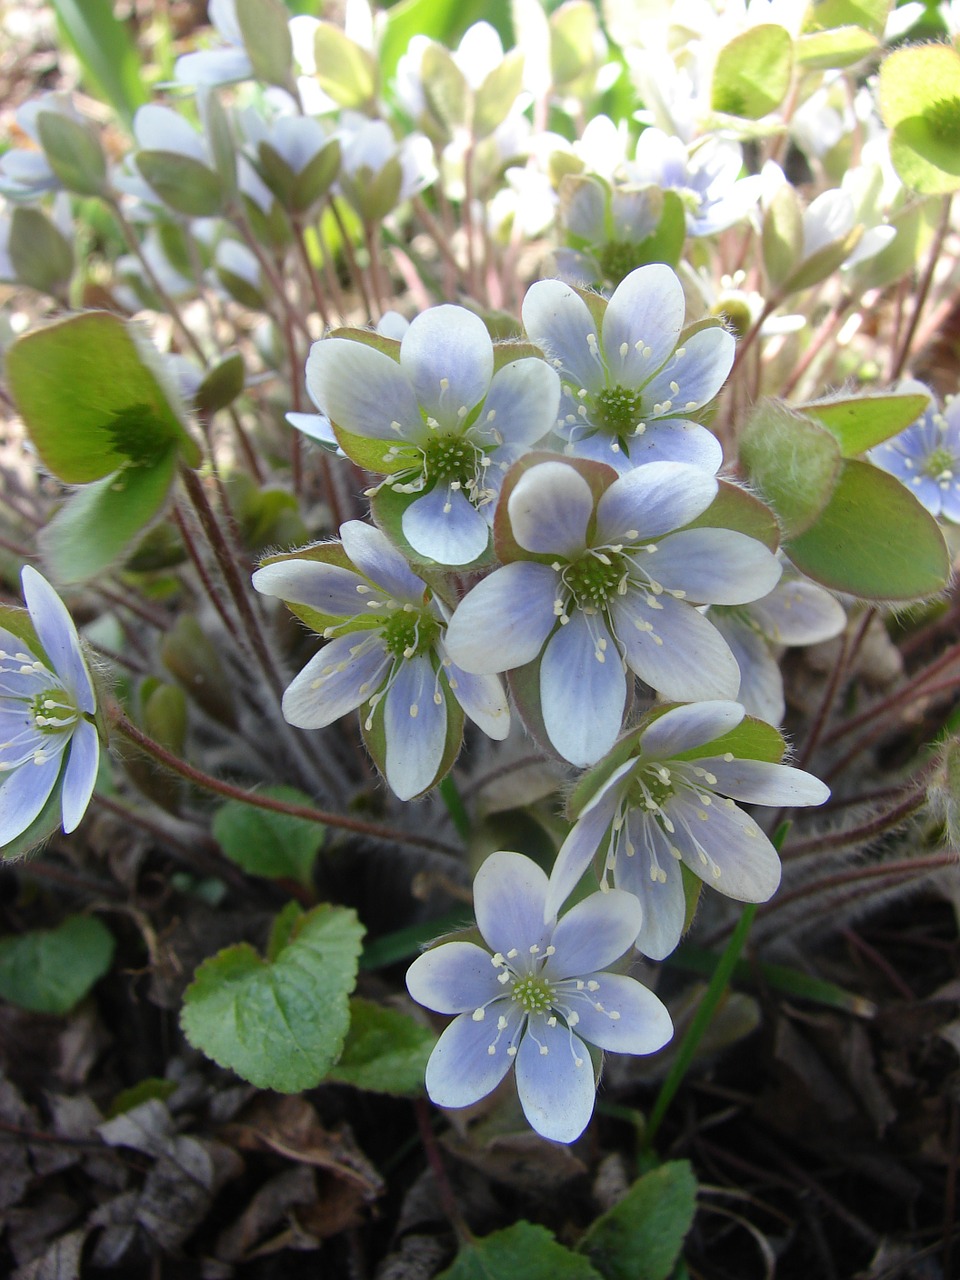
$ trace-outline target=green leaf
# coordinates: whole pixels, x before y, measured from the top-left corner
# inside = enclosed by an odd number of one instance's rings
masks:
[[[8,251],[16,282],[37,290],[55,295],[67,286],[74,267],[74,259],[72,247],[52,221],[38,207],[18,206],[12,209]]]
[[[708,508],[685,528],[726,528],[743,533],[763,543],[772,551],[776,551],[780,543],[780,530],[774,515],[766,505],[756,497],[729,481],[720,480],[717,496]]]
[[[761,24],[747,29],[726,44],[718,53],[711,93],[711,109],[726,114],[756,120],[770,113],[783,101],[790,83],[793,59],[793,48],[789,33],[781,26],[774,24]]]
[[[0,940],[0,997],[22,1008],[35,1012],[60,1015],[69,1012],[110,968],[115,945],[113,935],[97,918],[73,915],[56,929],[31,932]]]
[[[756,405],[745,427],[741,442],[740,459],[752,484],[766,503],[776,512],[786,535],[794,536],[809,528],[827,503],[840,472],[841,454],[837,440],[830,431],[778,401],[764,400]]]
[[[79,59],[86,79],[92,88],[111,104],[130,129],[135,111],[149,100],[149,93],[141,69],[140,58],[134,41],[124,24],[115,16],[113,0],[51,0],[60,29]]]
[[[311,885],[314,863],[327,831],[323,825],[282,813],[257,808],[240,801],[229,800],[215,812],[212,824],[213,835],[228,858],[249,873],[268,878],[294,880],[307,886]],[[310,797],[289,786],[263,787],[259,794],[294,804],[311,805]]]
[[[891,160],[905,184],[924,194],[944,194],[960,189],[960,54],[951,45],[932,44],[895,50],[883,63],[880,70],[879,97],[882,120],[891,131]]]
[[[209,369],[197,391],[194,400],[198,412],[210,416],[231,404],[243,392],[245,379],[245,367],[243,357],[239,352],[234,352]]]
[[[803,243],[802,211],[798,197],[794,189],[788,182],[776,191],[763,215],[762,228],[762,250],[765,269],[772,285],[780,286],[794,270],[802,255]]]
[[[803,32],[814,32],[846,27],[851,25],[860,27],[878,37],[883,35],[892,0],[813,0],[804,19]]]
[[[472,23],[482,20],[490,22],[499,33],[506,48],[513,44],[509,0],[402,0],[387,9],[385,29],[380,43],[379,57],[384,80],[388,81],[395,71],[400,58],[407,50],[410,40],[415,35],[423,35],[448,46],[453,46]]]
[[[339,140],[333,139],[324,146],[317,154],[295,177],[290,197],[290,209],[295,214],[304,214],[329,191],[340,169],[341,161],[341,150]]]
[[[296,917],[295,925],[273,959],[268,962],[246,943],[230,947],[201,964],[185,994],[180,1023],[189,1041],[222,1066],[229,1068],[256,1086],[291,1093],[314,1087],[325,1077],[341,1052],[349,1023],[349,996],[355,983],[363,929],[352,910],[324,904]]]
[[[465,76],[447,49],[435,42],[431,42],[424,50],[421,65],[421,72],[425,104],[443,139],[448,140],[456,129],[467,125],[470,106],[471,92]]]
[[[55,579],[62,584],[87,582],[111,567],[131,545],[136,535],[158,515],[164,506],[176,471],[178,453],[172,448],[152,466],[129,465],[112,474],[85,486],[70,496],[39,535],[41,552]]]
[[[857,224],[844,236],[823,246],[802,260],[780,285],[783,294],[796,292],[819,283],[835,272],[856,247],[863,234],[864,228],[862,224]]]
[[[289,27],[289,15],[280,0],[236,0],[236,14],[243,38],[244,47],[251,61],[255,77],[267,84],[286,89],[292,89],[293,48]]]
[[[319,22],[315,35],[316,76],[321,88],[342,107],[359,110],[370,108],[376,99],[378,83],[377,65],[369,52],[345,35],[341,29],[329,22]]]
[[[787,554],[801,571],[826,586],[873,600],[912,600],[933,595],[945,589],[950,575],[950,557],[936,521],[898,479],[866,462],[844,461],[838,482],[827,504],[812,527],[786,545]]]
[[[235,692],[233,684],[222,666],[220,652],[203,630],[198,620],[192,614],[180,613],[174,622],[164,633],[159,646],[160,657],[164,665],[179,681],[190,698],[207,714],[221,723],[236,729]]]
[[[474,137],[479,140],[488,137],[504,120],[513,106],[522,88],[524,58],[520,51],[514,50],[507,53],[501,62],[491,70],[477,90],[475,96],[473,126]]]
[[[829,430],[839,441],[842,456],[846,458],[854,457],[897,434],[915,421],[929,405],[929,398],[922,394],[886,394],[882,395],[866,395],[809,402],[796,407],[805,415],[814,418]]]
[[[578,1250],[586,1255],[606,1280],[669,1280],[696,1211],[697,1182],[689,1161],[675,1161],[661,1165],[636,1181],[622,1200],[593,1223],[579,1243]]]
[[[587,0],[568,0],[550,15],[550,58],[553,87],[560,88],[570,85],[595,66],[597,37],[599,33],[596,8]]]
[[[47,160],[61,182],[69,191],[82,196],[102,196],[107,188],[107,172],[106,159],[98,137],[92,126],[55,111],[39,111],[37,118],[37,128]]]
[[[135,163],[144,179],[164,202],[177,212],[192,217],[206,217],[222,214],[225,194],[219,175],[194,157],[171,151],[153,150],[141,150],[134,155]]]
[[[740,724],[719,738],[677,754],[676,759],[691,760],[706,756],[713,757],[730,752],[738,758],[777,763],[782,761],[786,748],[785,740],[775,727],[755,717],[746,716]]]
[[[857,26],[845,26],[827,31],[803,34],[796,40],[795,51],[797,63],[806,70],[840,69],[853,65],[877,51],[880,46],[878,38]]]
[[[224,197],[229,200],[237,195],[238,187],[237,164],[237,145],[234,139],[228,115],[217,93],[212,90],[198,93],[198,106],[204,133],[218,174],[221,181]]]
[[[328,1074],[327,1079],[377,1093],[416,1097],[422,1094],[427,1060],[436,1042],[435,1034],[409,1015],[355,996],[350,1002],[350,1026],[340,1059]]]
[[[200,454],[184,427],[185,411],[172,386],[168,387],[155,370],[160,358],[135,325],[109,313],[92,311],[66,318],[29,332],[14,343],[7,354],[7,377],[17,408],[45,467],[66,483],[83,483],[104,477],[130,461],[137,463],[157,460],[175,443],[190,466],[198,465]]]
[[[894,239],[878,253],[862,261],[851,268],[859,293],[873,288],[883,289],[913,271],[932,239],[941,211],[940,199],[929,197],[921,200],[916,200],[891,215],[888,222],[897,231]]]
[[[587,1260],[560,1245],[546,1228],[521,1220],[508,1228],[472,1241],[462,1247],[453,1264],[435,1280],[601,1280],[600,1275]]]

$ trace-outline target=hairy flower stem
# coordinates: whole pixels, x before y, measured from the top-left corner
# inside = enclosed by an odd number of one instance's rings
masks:
[[[850,307],[854,304],[855,298],[848,292],[835,303],[814,334],[806,351],[789,376],[780,391],[780,398],[787,399],[801,381],[814,361],[834,335]]]
[[[784,854],[784,858],[794,858],[815,853],[867,844],[878,837],[898,828],[912,815],[923,807],[927,798],[926,788],[919,788],[908,793],[899,804],[856,827],[833,831],[790,844]]]
[[[888,381],[893,382],[900,378],[910,356],[912,343],[932,285],[935,270],[949,227],[952,195],[944,195],[940,219],[928,257],[927,263],[917,289],[913,296],[913,308],[907,327],[900,344],[893,357],[888,375]]]
[[[882,863],[866,867],[857,867],[812,881],[796,889],[779,894],[771,901],[763,905],[764,918],[790,904],[809,898],[814,898],[826,890],[852,885],[860,882],[892,877],[908,881],[921,875],[949,867],[956,867],[960,858],[960,854],[951,850],[943,853]],[[822,903],[817,909],[822,914]]]
[[[432,1128],[428,1105],[424,1099],[415,1099],[414,1108],[419,1134],[434,1180],[442,1207],[461,1244],[469,1243],[475,1239],[460,1211]]]
[[[338,206],[336,200],[331,199],[330,206],[339,231],[344,252],[352,279],[361,296],[368,318],[372,319],[374,314],[373,304],[371,300],[364,275],[360,268],[349,232],[344,222]]]
[[[445,267],[444,294],[448,297],[455,296],[456,283],[461,274],[461,269],[450,247],[449,241],[444,231],[425,203],[422,197],[418,195],[413,198],[413,206],[421,223],[435,246]]]
[[[898,690],[858,715],[843,722],[824,739],[825,745],[829,745],[843,738],[898,706],[925,695],[927,691],[924,687],[933,676],[938,675],[953,664],[960,661],[960,646],[954,646],[919,673]]]
[[[459,858],[459,851],[441,841],[309,806],[289,803],[224,782],[185,762],[151,738],[130,721],[118,703],[107,705],[106,712],[110,725],[156,761],[200,788],[254,807],[330,826],[391,844],[399,844],[432,851],[450,857]]]
[[[294,243],[310,284],[314,305],[325,327],[329,327],[331,322],[319,277],[306,243],[303,222],[299,217],[291,215],[290,221],[294,236]]]
[[[245,217],[240,211],[234,210],[231,221],[240,232],[246,244],[256,258],[273,294],[281,304],[286,318],[309,340],[311,336],[304,318],[290,300],[286,292],[283,279],[258,241]]]

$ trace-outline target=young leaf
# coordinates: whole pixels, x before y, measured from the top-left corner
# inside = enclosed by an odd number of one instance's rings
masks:
[[[240,801],[228,801],[213,814],[212,832],[226,856],[249,873],[267,878],[290,879],[309,886],[316,857],[325,837],[326,830],[323,825],[289,815],[253,807]],[[264,787],[260,794],[276,799],[309,806],[310,797],[289,786]]]
[[[816,419],[836,437],[840,445],[842,457],[854,457],[897,434],[915,421],[929,405],[929,398],[921,394],[886,394],[853,396],[812,402],[797,406],[805,415]]]
[[[70,1011],[109,969],[115,946],[113,937],[107,928],[95,917],[71,916],[56,929],[36,931],[0,940],[0,997],[22,1008],[35,1012],[60,1015]]]
[[[806,70],[818,70],[839,69],[855,64],[879,49],[879,39],[858,26],[844,26],[827,31],[802,34],[796,41],[795,52],[797,63]]]
[[[373,104],[377,93],[377,66],[370,53],[345,35],[341,29],[329,22],[321,22],[315,32],[315,55],[318,81],[322,89],[342,107],[361,111]]]
[[[793,57],[792,41],[784,27],[774,24],[762,24],[749,28],[728,42],[718,53],[711,93],[711,107],[717,112],[756,120],[772,111],[783,101],[790,83]]]
[[[600,1276],[587,1259],[572,1252],[558,1243],[546,1228],[521,1220],[508,1228],[472,1241],[461,1249],[453,1264],[435,1280],[601,1280]]]
[[[361,1089],[398,1096],[418,1096],[422,1093],[427,1060],[436,1042],[434,1033],[407,1014],[355,996],[350,1002],[350,1026],[340,1059],[328,1074],[328,1080],[349,1084]]]
[[[269,85],[285,89],[293,87],[291,73],[293,58],[292,40],[289,29],[289,15],[280,0],[236,0],[236,14],[243,38],[244,46],[253,67],[255,77]]]
[[[762,250],[764,265],[771,284],[778,288],[795,268],[801,256],[803,243],[802,212],[797,194],[790,184],[786,183],[775,192],[763,216],[762,227]]]
[[[933,595],[945,589],[950,575],[950,557],[936,521],[898,479],[866,462],[844,461],[835,489],[815,523],[786,546],[787,553],[800,570],[827,587],[875,600],[913,600]]]
[[[587,1256],[605,1280],[668,1280],[695,1214],[697,1182],[688,1161],[673,1161],[656,1168],[636,1181],[622,1200],[593,1223],[579,1243],[578,1250]]]
[[[68,190],[81,196],[103,196],[107,186],[106,159],[96,132],[92,126],[55,111],[40,111],[37,117],[37,127],[47,160],[59,179]]]
[[[219,175],[194,157],[173,151],[153,150],[140,150],[134,157],[136,166],[144,179],[170,208],[189,217],[207,217],[221,214],[224,206],[225,192]]]
[[[777,401],[765,399],[755,407],[743,433],[740,457],[751,483],[777,514],[786,535],[795,536],[810,526],[827,502],[839,475],[841,455],[837,440],[830,431]]]
[[[66,288],[74,267],[74,259],[72,247],[52,221],[39,208],[20,206],[12,209],[8,247],[8,252],[16,281],[34,289],[54,295]]]
[[[905,185],[925,194],[944,194],[960,189],[960,52],[948,45],[933,44],[897,49],[881,65],[879,97],[882,120],[892,132],[890,147],[892,161]]]
[[[349,1023],[349,996],[355,983],[363,929],[352,910],[324,904],[296,917],[292,928],[267,961],[245,942],[228,948],[201,964],[185,994],[180,1023],[189,1041],[222,1066],[229,1068],[258,1087],[291,1093],[316,1086],[340,1056]]]

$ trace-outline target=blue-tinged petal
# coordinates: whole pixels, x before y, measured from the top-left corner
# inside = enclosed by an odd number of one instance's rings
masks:
[[[644,730],[639,740],[642,757],[666,759],[717,739],[737,727],[744,719],[744,707],[737,702],[726,700],[722,701],[702,701],[674,708],[660,716]]]
[[[401,367],[388,355],[361,342],[339,338],[325,338],[313,344],[306,363],[306,379],[311,398],[333,423],[349,433],[367,438],[393,441],[410,440],[419,441],[426,433],[414,392]]]
[[[723,463],[723,451],[719,441],[707,428],[695,422],[679,419],[664,419],[649,422],[641,435],[629,439],[629,458],[632,465],[644,465],[655,462],[679,462],[698,467],[715,475]]]
[[[78,826],[87,808],[96,782],[99,760],[99,737],[93,724],[85,720],[79,720],[76,725],[70,740],[61,796],[63,827],[64,832],[69,834]]]
[[[499,969],[494,967],[490,953],[470,942],[449,942],[436,947],[420,955],[411,965],[406,974],[407,989],[414,1000],[428,1009],[445,1014],[471,1013],[496,997],[505,995],[503,987],[497,980]]]
[[[749,625],[738,618],[734,612],[728,613],[722,609],[711,609],[708,616],[730,647],[741,673],[741,680],[737,698],[748,714],[759,718],[774,726],[781,725],[785,714],[785,704],[783,682],[780,666],[771,653],[767,640]]]
[[[579,609],[571,615],[569,624],[560,627],[547,643],[540,669],[540,692],[543,721],[552,745],[567,760],[581,768],[594,763],[611,748],[620,731],[626,699],[626,680],[618,650],[599,614],[588,617]]]
[[[485,447],[500,443],[530,447],[535,445],[555,427],[560,401],[560,380],[554,369],[542,359],[524,358],[507,364],[495,374],[480,416],[469,432],[471,438],[479,438]]]
[[[134,120],[134,132],[140,148],[146,150],[158,150],[186,155],[209,167],[210,161],[201,137],[185,118],[171,108],[155,104],[149,104],[138,108]]]
[[[618,478],[603,494],[597,506],[596,543],[637,543],[679,529],[700,515],[715,498],[718,487],[715,477],[701,468],[673,462],[655,462],[637,468]]]
[[[488,856],[482,864],[474,880],[474,902],[477,924],[484,939],[493,951],[505,956],[514,951],[522,957],[532,954],[529,949],[534,946],[542,950],[547,944],[553,923],[543,918],[548,883],[546,873],[531,859],[517,852],[499,851]]]
[[[654,960],[663,960],[676,949],[682,935],[686,909],[686,904],[680,866],[654,816],[640,811],[633,811],[627,818],[627,828],[633,854],[618,856],[614,876],[618,887],[636,896],[642,908],[643,922],[635,942],[636,948],[644,955]]]
[[[467,565],[486,552],[490,537],[490,528],[483,514],[468,500],[463,491],[438,483],[433,489],[419,497],[402,513],[402,532],[416,552],[444,565]]]
[[[662,1048],[673,1036],[673,1024],[667,1009],[656,995],[636,980],[627,976],[599,972],[583,974],[584,980],[598,984],[595,991],[585,990],[570,997],[570,1006],[578,1016],[576,1031],[586,1041],[608,1051],[635,1054],[650,1054]]]
[[[830,789],[814,775],[794,767],[760,760],[735,758],[731,761],[721,757],[697,758],[696,765],[711,775],[716,781],[707,780],[708,788],[742,802],[781,807],[814,806],[823,804],[830,797]]]
[[[563,379],[591,392],[600,391],[606,384],[606,376],[600,355],[597,325],[585,303],[570,286],[555,280],[544,280],[533,284],[526,294],[522,307],[523,325],[531,339],[540,347]]]
[[[614,292],[604,314],[602,333],[603,352],[608,366],[610,384],[639,389],[649,380],[674,351],[684,322],[685,304],[683,289],[675,272],[663,263],[639,267],[627,275]]]
[[[837,636],[846,626],[846,614],[840,602],[823,588],[814,583],[801,580],[786,579],[780,582],[771,594],[754,602],[749,612],[766,636],[776,643],[787,645],[805,645],[819,643]]]
[[[735,698],[739,687],[739,669],[727,643],[713,625],[690,605],[663,594],[651,604],[636,591],[630,590],[625,596],[613,598],[610,606],[615,630],[628,666],[644,681],[668,700],[689,701]]]
[[[475,586],[458,606],[449,623],[445,637],[447,651],[455,663],[467,671],[480,674],[510,670],[534,660],[557,621],[553,607],[560,575],[549,566],[527,561],[518,561],[499,568]]]
[[[61,764],[61,751],[57,750],[39,765],[30,760],[6,776],[0,784],[0,848],[8,844],[25,831],[41,811],[56,782]]]
[[[545,963],[544,972],[551,980],[577,977],[589,972],[605,969],[614,963],[631,947],[642,923],[642,913],[637,900],[630,894],[615,889],[589,895],[571,908],[559,921],[550,940],[556,952]]]
[[[543,1015],[533,1015],[516,1056],[516,1076],[519,1098],[525,1115],[532,1128],[542,1136],[561,1143],[572,1143],[583,1133],[592,1115],[595,1102],[595,1083],[592,1062],[586,1047],[579,1037],[560,1024],[550,1027]]]
[[[453,694],[468,717],[488,736],[495,740],[504,740],[508,735],[510,727],[510,712],[504,688],[498,676],[493,674],[479,675],[468,673],[453,663],[447,654],[442,640],[437,647]]]
[[[378,528],[357,520],[350,520],[341,525],[340,535],[344,549],[352,562],[360,571],[395,599],[419,605],[423,602],[425,584],[410,568],[401,554]]]
[[[585,550],[587,527],[594,508],[594,500],[589,484],[573,466],[558,460],[539,463],[523,472],[510,495],[507,504],[513,535],[519,545],[531,553],[553,555],[573,559]]]
[[[679,850],[686,865],[712,888],[737,901],[762,902],[771,898],[779,885],[781,872],[780,860],[773,846],[757,824],[731,800],[714,799],[710,805],[702,805],[698,797],[684,790],[665,802],[664,808],[675,827],[670,839]]]
[[[21,579],[24,598],[39,639],[57,675],[74,698],[79,710],[92,714],[96,709],[96,698],[88,669],[80,647],[77,631],[68,611],[58,595],[42,575],[30,566],[24,566]]]
[[[443,757],[447,733],[447,708],[429,657],[423,655],[403,662],[386,695],[384,706],[384,729],[386,741],[385,771],[388,784],[400,800],[409,800],[425,791],[435,782]]]
[[[498,1033],[497,1020],[492,1010],[484,1021],[474,1021],[469,1013],[460,1014],[443,1032],[428,1061],[425,1074],[425,1085],[429,1097],[438,1106],[455,1108],[469,1106],[487,1096],[505,1077],[514,1059],[508,1056],[507,1049],[520,1021],[521,1011],[505,1002],[502,1012],[508,1020],[508,1028]],[[491,1044],[495,1045],[493,1053],[488,1052]]]
[[[656,553],[643,567],[667,589],[682,591],[687,599],[699,604],[743,604],[767,595],[776,585],[782,570],[779,560],[764,544],[742,533],[722,528],[699,528],[679,531],[661,540]]]
[[[250,78],[254,74],[251,61],[245,50],[236,48],[219,48],[180,55],[175,62],[173,76],[178,84],[198,86],[214,86],[230,84]]]
[[[686,342],[644,388],[643,403],[645,413],[657,416],[671,412],[676,415],[692,412],[709,402],[718,393],[730,371],[734,359],[736,343],[734,336],[720,326],[703,329],[692,335]]]
[[[337,451],[342,457],[346,456],[339,448],[331,422],[327,415],[318,413],[314,414],[290,411],[284,415],[287,422],[292,426],[327,449]]]
[[[483,399],[489,389],[493,372],[493,348],[489,333],[479,317],[461,307],[447,304],[430,308],[412,321],[401,342],[400,362],[422,409],[443,427],[452,428],[460,426],[464,416],[459,409],[471,410]]]
[[[377,593],[362,576],[343,567],[306,559],[297,559],[277,562],[263,566],[252,574],[252,583],[257,592],[293,603],[306,605],[326,614],[347,618],[368,614],[368,602],[377,599]]]
[[[582,812],[561,846],[551,873],[545,906],[546,918],[556,917],[560,907],[574,889],[596,853],[616,813],[620,794],[617,784],[636,766],[632,759],[619,766]]]
[[[387,673],[390,658],[380,634],[367,631],[352,633],[335,638],[312,658],[286,689],[282,701],[282,712],[288,723],[306,729],[325,727],[362,704],[380,688]]]

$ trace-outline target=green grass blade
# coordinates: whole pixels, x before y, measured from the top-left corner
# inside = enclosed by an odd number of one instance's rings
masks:
[[[148,101],[147,88],[143,81],[139,56],[136,46],[127,29],[114,15],[111,0],[52,0],[61,32],[81,63],[88,86],[111,105],[129,128],[137,108]]]

